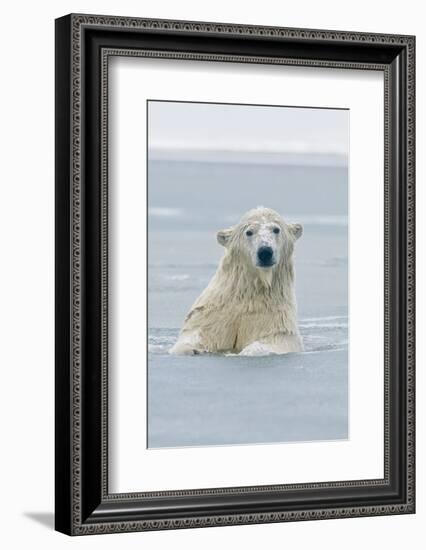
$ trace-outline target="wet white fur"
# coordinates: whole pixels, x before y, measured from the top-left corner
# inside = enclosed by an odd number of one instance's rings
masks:
[[[302,350],[302,343],[298,329],[296,303],[294,288],[294,263],[293,256],[294,244],[303,232],[300,224],[286,224],[280,215],[272,209],[259,207],[246,213],[237,225],[218,232],[217,237],[219,243],[225,247],[225,253],[211,281],[193,305],[186,318],[178,340],[169,353],[177,354],[218,353],[222,352],[239,353],[243,355],[262,355],[270,353],[288,353]],[[266,268],[258,265],[257,251],[262,246],[272,247],[274,265]],[[274,228],[279,228],[279,234],[273,232]],[[246,234],[247,230],[252,231],[251,237]]]

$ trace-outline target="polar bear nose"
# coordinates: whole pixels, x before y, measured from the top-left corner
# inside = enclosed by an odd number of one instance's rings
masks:
[[[267,246],[263,246],[258,249],[257,255],[261,265],[270,265],[273,257],[273,250],[271,247]]]

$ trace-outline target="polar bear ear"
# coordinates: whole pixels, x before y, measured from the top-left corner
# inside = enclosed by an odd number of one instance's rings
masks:
[[[228,243],[233,231],[233,227],[230,228],[218,231],[217,236],[217,240],[219,244],[225,247],[226,247]]]
[[[291,233],[294,236],[295,240],[296,240],[302,236],[303,231],[303,227],[301,224],[295,223],[297,224],[289,224],[288,226]]]

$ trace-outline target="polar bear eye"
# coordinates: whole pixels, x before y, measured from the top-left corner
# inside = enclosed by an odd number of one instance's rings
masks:
[[[246,231],[246,236],[251,237],[253,235],[253,231],[249,230]]]
[[[278,227],[274,227],[273,229],[273,233],[278,234],[280,233],[280,228]]]

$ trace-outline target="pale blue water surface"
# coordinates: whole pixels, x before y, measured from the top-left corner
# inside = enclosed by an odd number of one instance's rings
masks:
[[[346,439],[348,435],[348,274],[347,171],[346,167],[218,162],[190,162],[151,160],[149,164],[149,212],[148,411],[148,447],[168,447],[265,443]],[[185,357],[170,356],[168,351],[175,341],[186,313],[213,275],[223,251],[216,241],[215,232],[237,222],[244,212],[259,205],[270,207],[280,212],[286,220],[303,223],[304,233],[296,246],[296,289],[300,327],[305,347],[305,352],[281,356],[247,357],[216,355]]]

